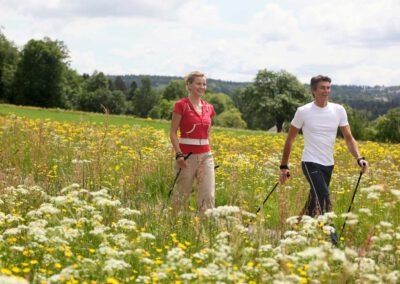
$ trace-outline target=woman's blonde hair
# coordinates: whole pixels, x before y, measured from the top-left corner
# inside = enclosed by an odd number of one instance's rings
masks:
[[[199,71],[193,71],[191,72],[187,75],[186,75],[184,79],[186,84],[186,86],[190,84],[194,81],[196,77],[205,77],[205,74]]]

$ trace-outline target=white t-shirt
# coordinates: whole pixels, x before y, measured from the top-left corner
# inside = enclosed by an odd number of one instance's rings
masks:
[[[302,130],[304,138],[304,145],[302,161],[312,162],[327,166],[333,165],[334,163],[333,155],[337,132],[338,127],[346,126],[348,124],[347,114],[343,106],[333,103],[328,102],[327,106],[322,108],[317,106],[314,102],[312,102],[298,108],[290,125]]]

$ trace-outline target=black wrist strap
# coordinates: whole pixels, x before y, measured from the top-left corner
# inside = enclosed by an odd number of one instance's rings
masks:
[[[181,157],[184,157],[184,154],[181,152],[177,152],[175,157],[176,159],[176,160]]]
[[[280,165],[280,169],[282,170],[283,169],[289,170],[289,167],[286,165]]]
[[[365,160],[365,157],[361,157],[357,158],[357,164],[361,166],[360,163],[361,160]]]

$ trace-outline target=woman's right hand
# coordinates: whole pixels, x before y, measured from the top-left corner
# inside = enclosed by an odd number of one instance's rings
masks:
[[[179,166],[179,168],[186,168],[187,166],[186,159],[185,161],[184,157],[179,157],[177,160],[177,162]]]

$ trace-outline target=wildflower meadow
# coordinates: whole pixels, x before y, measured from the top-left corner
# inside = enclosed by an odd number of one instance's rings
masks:
[[[11,115],[0,115],[0,283],[394,283],[400,283],[400,145],[369,142],[359,142],[361,152],[370,162],[370,171],[362,177],[351,212],[347,213],[360,171],[342,139],[337,140],[335,155],[335,168],[330,187],[333,212],[314,218],[298,216],[304,206],[309,190],[300,165],[303,138],[297,139],[290,158],[291,177],[288,183],[279,186],[256,216],[255,212],[278,180],[280,158],[286,135],[252,131],[239,131],[216,128],[212,130],[211,141],[216,164],[216,208],[200,216],[193,197],[187,210],[175,218],[171,213],[169,194],[174,182],[174,154],[166,130],[136,125],[114,125],[109,123],[67,122],[45,119],[36,119]],[[329,236],[333,229],[329,224],[334,224],[340,239],[339,247],[332,246]],[[340,231],[346,217],[345,231]]]

